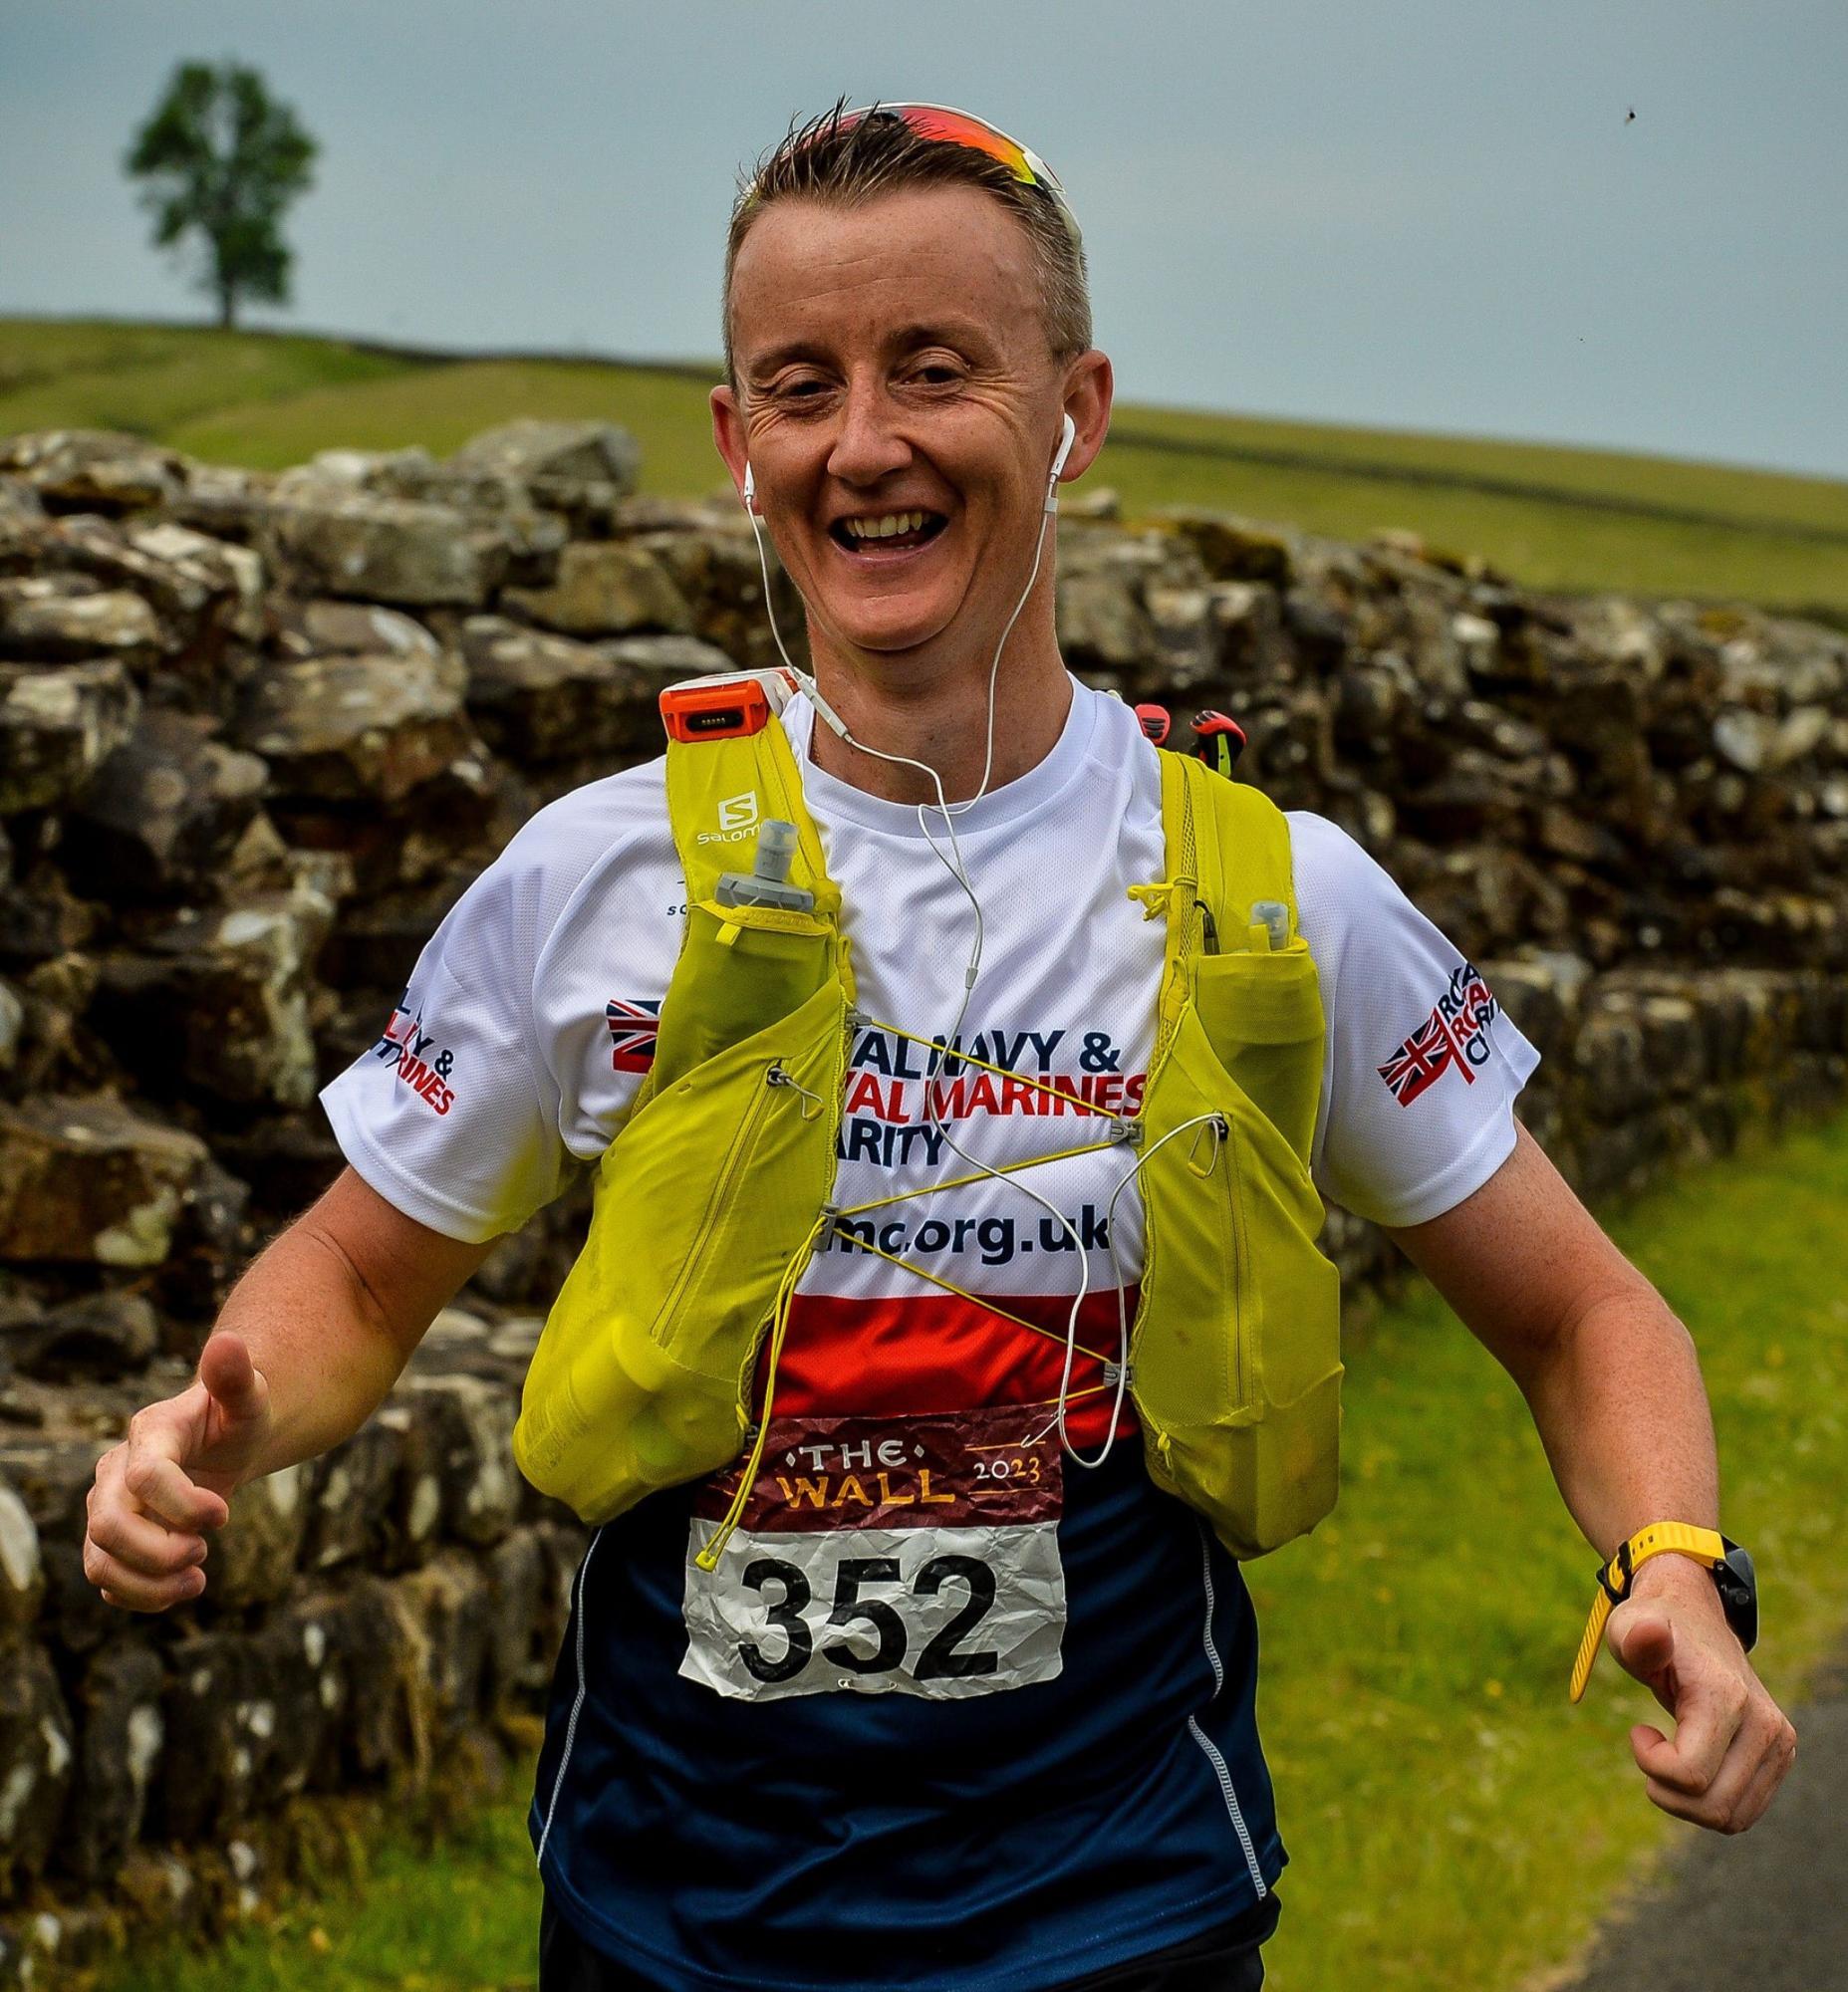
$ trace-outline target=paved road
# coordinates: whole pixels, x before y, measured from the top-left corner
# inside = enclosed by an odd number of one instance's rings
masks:
[[[1767,1816],[1750,1833],[1731,1839],[1691,1832],[1659,1887],[1604,1933],[1572,1992],[1848,1992],[1848,1661],[1847,1657],[1819,1681],[1815,1697],[1794,1718],[1799,1734],[1799,1758]]]

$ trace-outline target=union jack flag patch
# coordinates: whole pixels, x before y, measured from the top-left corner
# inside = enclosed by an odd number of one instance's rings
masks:
[[[1485,1063],[1489,1055],[1488,1029],[1500,1009],[1474,965],[1465,962],[1452,974],[1448,988],[1423,1022],[1376,1070],[1402,1108],[1410,1106],[1452,1066],[1461,1073],[1465,1084],[1474,1084],[1475,1068]]]
[[[660,1001],[610,999],[606,1006],[606,1018],[610,1032],[613,1068],[620,1072],[647,1073],[651,1068],[656,1054],[660,1025]]]

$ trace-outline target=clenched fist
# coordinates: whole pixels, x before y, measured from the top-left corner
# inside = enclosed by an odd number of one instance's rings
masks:
[[[107,1602],[125,1609],[155,1613],[198,1596],[205,1588],[206,1533],[224,1526],[234,1490],[259,1471],[272,1430],[268,1384],[238,1333],[221,1330],[204,1345],[196,1380],[183,1392],[140,1409],[132,1419],[128,1438],[100,1458],[89,1500],[83,1570]]]
[[[1725,1619],[1710,1575],[1693,1560],[1673,1555],[1655,1558],[1636,1574],[1631,1598],[1616,1608],[1607,1625],[1606,1643],[1625,1670],[1650,1687],[1678,1725],[1672,1740],[1651,1724],[1638,1724],[1631,1732],[1631,1746],[1651,1801],[1666,1813],[1725,1835],[1746,1831],[1764,1812],[1795,1759],[1796,1732],[1759,1680]]]

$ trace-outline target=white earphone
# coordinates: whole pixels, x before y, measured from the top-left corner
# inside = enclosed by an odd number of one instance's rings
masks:
[[[741,496],[747,513],[754,511],[754,470],[747,459],[745,465]]]
[[[1067,412],[1063,417],[1061,440],[1050,469],[1045,510],[1050,513],[1056,513],[1058,480],[1076,440],[1076,429],[1073,417]]]

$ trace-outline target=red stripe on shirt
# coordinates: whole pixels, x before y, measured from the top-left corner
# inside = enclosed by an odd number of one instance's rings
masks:
[[[991,1405],[1045,1403],[1050,1418],[1059,1391],[1070,1297],[994,1296],[994,1305],[1050,1331],[1057,1339],[1033,1332],[956,1295],[936,1294],[865,1298],[799,1295],[794,1299],[778,1371],[775,1413],[891,1415],[954,1411]],[[1068,1433],[1081,1449],[1104,1438],[1115,1385],[1082,1397],[1074,1393],[1104,1380],[1101,1364],[1085,1349],[1114,1353],[1119,1333],[1116,1295],[1089,1294],[1080,1312],[1067,1420]],[[1138,1430],[1135,1412],[1126,1395],[1119,1436]],[[757,1371],[757,1400],[761,1404],[768,1354],[767,1339]],[[1137,1289],[1125,1295],[1126,1316],[1134,1322]]]

